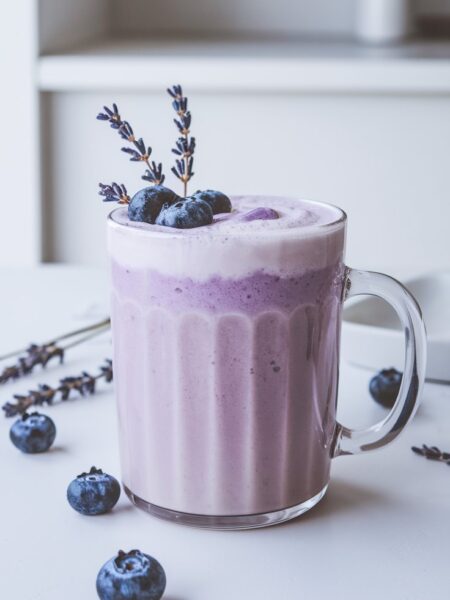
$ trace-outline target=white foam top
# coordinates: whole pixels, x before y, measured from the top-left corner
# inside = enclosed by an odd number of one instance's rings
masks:
[[[343,253],[345,222],[345,214],[338,208],[325,204],[281,197],[249,196],[235,196],[231,198],[233,209],[229,214],[216,215],[211,225],[190,229],[178,229],[129,221],[127,214],[127,207],[114,210],[109,221],[109,249],[114,260],[130,268],[148,268],[166,272],[171,275],[204,279],[214,275],[221,275],[225,277],[238,277],[260,270],[285,275],[297,273],[310,268],[320,268],[336,262]],[[246,213],[260,207],[273,208],[280,218],[245,221]]]
[[[243,233],[277,231],[281,229],[306,228],[329,225],[341,219],[343,214],[341,210],[331,205],[291,198],[282,197],[250,196],[232,196],[232,212],[215,215],[213,224],[191,229],[178,229],[138,222],[132,222],[128,219],[126,207],[113,212],[112,219],[118,223],[138,228],[142,230],[165,233],[172,236],[176,234],[195,236],[226,234],[239,234]],[[259,207],[272,208],[278,213],[279,219],[259,219],[245,222],[245,214]]]

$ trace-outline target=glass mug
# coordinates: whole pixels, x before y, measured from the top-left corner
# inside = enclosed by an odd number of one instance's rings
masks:
[[[420,310],[410,293],[399,283],[385,274],[353,270],[343,264],[347,215],[340,209],[327,204],[290,200],[313,213],[321,214],[323,223],[290,228],[238,227],[224,231],[213,226],[206,231],[166,229],[126,221],[126,207],[112,211],[108,221],[108,242],[112,273],[112,328],[122,476],[125,491],[134,504],[156,516],[184,524],[222,529],[252,528],[278,523],[299,516],[320,501],[328,487],[332,457],[369,451],[392,442],[415,414],[424,380],[426,341]],[[405,363],[402,383],[396,403],[385,419],[366,429],[352,430],[336,422],[340,333],[343,300],[361,294],[377,295],[391,304],[400,318],[405,336]],[[256,207],[259,203],[276,207],[287,199],[251,197]]]

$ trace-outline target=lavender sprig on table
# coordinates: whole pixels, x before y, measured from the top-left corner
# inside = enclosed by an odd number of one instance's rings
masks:
[[[48,342],[40,344],[30,344],[27,348],[11,352],[3,356],[0,356],[0,360],[5,360],[14,356],[18,356],[16,363],[5,367],[0,373],[0,385],[18,379],[21,377],[29,374],[39,365],[45,368],[52,358],[59,358],[59,362],[62,363],[65,357],[65,351],[107,330],[110,325],[110,319],[108,318],[96,323],[59,336]],[[64,346],[57,343],[71,338],[75,339]]]
[[[52,405],[55,400],[59,400],[64,401],[68,400],[72,393],[82,396],[95,394],[97,381],[103,378],[106,383],[112,382],[113,378],[112,361],[108,358],[100,368],[100,372],[94,376],[85,371],[78,376],[71,376],[60,379],[58,387],[53,387],[46,384],[40,384],[37,390],[30,390],[28,394],[22,395],[17,394],[13,396],[16,402],[6,402],[2,407],[6,417],[13,417],[23,413],[32,406]]]
[[[31,344],[26,350],[24,355],[19,357],[15,364],[5,367],[0,374],[0,384],[6,383],[12,380],[16,380],[19,378],[32,372],[35,367],[39,365],[45,368],[50,360],[55,357],[59,358],[59,362],[62,363],[64,359],[64,349],[53,343],[43,345]]]
[[[99,120],[109,122],[111,128],[117,131],[122,139],[128,141],[131,147],[122,147],[121,151],[129,155],[130,162],[143,162],[148,167],[141,179],[148,181],[157,185],[161,185],[164,181],[165,177],[162,171],[162,165],[149,160],[152,153],[152,148],[146,145],[143,138],[137,138],[129,122],[122,119],[117,104],[113,103],[111,108],[104,106],[102,112],[98,113],[97,118]]]
[[[184,196],[187,196],[187,185],[194,174],[193,169],[193,155],[195,150],[196,142],[194,137],[190,137],[190,128],[192,119],[190,111],[188,109],[188,99],[183,94],[181,85],[174,85],[166,90],[172,99],[172,105],[179,118],[174,118],[174,122],[181,136],[177,140],[172,152],[181,158],[176,159],[175,164],[171,169],[175,176],[183,182],[184,188]]]
[[[440,449],[435,446],[430,447],[424,444],[423,443],[422,447],[417,447],[413,446],[411,449],[416,454],[423,456],[427,459],[445,463],[450,466],[450,453],[441,451]]]

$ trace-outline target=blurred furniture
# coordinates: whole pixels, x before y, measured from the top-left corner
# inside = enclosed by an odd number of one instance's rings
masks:
[[[0,222],[0,264],[32,264],[41,260],[91,264],[105,264],[104,218],[108,208],[97,198],[97,182],[124,181],[132,192],[142,187],[141,170],[120,152],[121,139],[94,117],[103,104],[117,101],[124,116],[153,148],[153,159],[162,160],[168,173],[173,157],[169,151],[176,136],[169,100],[164,91],[169,84],[182,82],[190,99],[198,147],[193,187],[216,187],[229,192],[278,193],[308,197],[341,205],[349,214],[348,260],[357,266],[390,270],[412,265],[419,271],[448,266],[447,224],[450,219],[448,160],[450,153],[450,40],[419,37],[403,45],[372,49],[353,40],[356,0],[279,1],[199,0],[17,0],[5,9],[8,24],[0,38],[3,59],[0,71],[7,92],[0,96],[3,142],[0,148],[4,217]],[[417,16],[446,11],[446,0],[418,1]],[[169,174],[167,184],[177,186]]]
[[[411,33],[413,28],[412,0],[356,0],[356,25],[355,32],[359,39],[371,43],[390,43],[401,40]]]
[[[352,365],[377,370],[381,364],[393,366],[399,370],[403,370],[404,358],[403,335],[398,318],[387,303],[377,297],[361,297],[344,309],[344,315],[346,335],[346,345],[343,350],[346,358]],[[426,379],[450,384],[450,269],[421,276],[401,276],[400,280],[414,296],[421,308],[427,331],[427,352]]]

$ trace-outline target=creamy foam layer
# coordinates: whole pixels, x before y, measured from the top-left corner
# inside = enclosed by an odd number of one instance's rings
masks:
[[[114,210],[109,220],[109,250],[112,257],[118,264],[130,268],[144,268],[163,272],[169,275],[204,280],[216,275],[233,278],[245,276],[258,271],[286,276],[296,275],[310,269],[321,268],[338,263],[342,258],[345,232],[345,216],[338,208],[318,203],[279,197],[247,196],[236,196],[231,198],[233,210],[230,214],[216,215],[213,223],[208,226],[183,230],[142,223],[132,222],[128,219],[126,207]],[[246,221],[244,215],[258,207],[267,207],[276,210],[280,218],[275,219]]]
[[[126,207],[114,211],[112,219],[121,225],[128,225],[139,229],[171,235],[175,234],[195,236],[201,235],[206,236],[227,233],[263,232],[326,225],[334,222],[340,219],[342,212],[337,208],[330,205],[283,197],[247,196],[235,196],[231,198],[233,207],[232,212],[215,215],[213,224],[193,229],[178,229],[138,222],[133,222],[128,219]],[[279,219],[245,221],[245,215],[257,207],[265,207],[274,209],[279,215]]]

